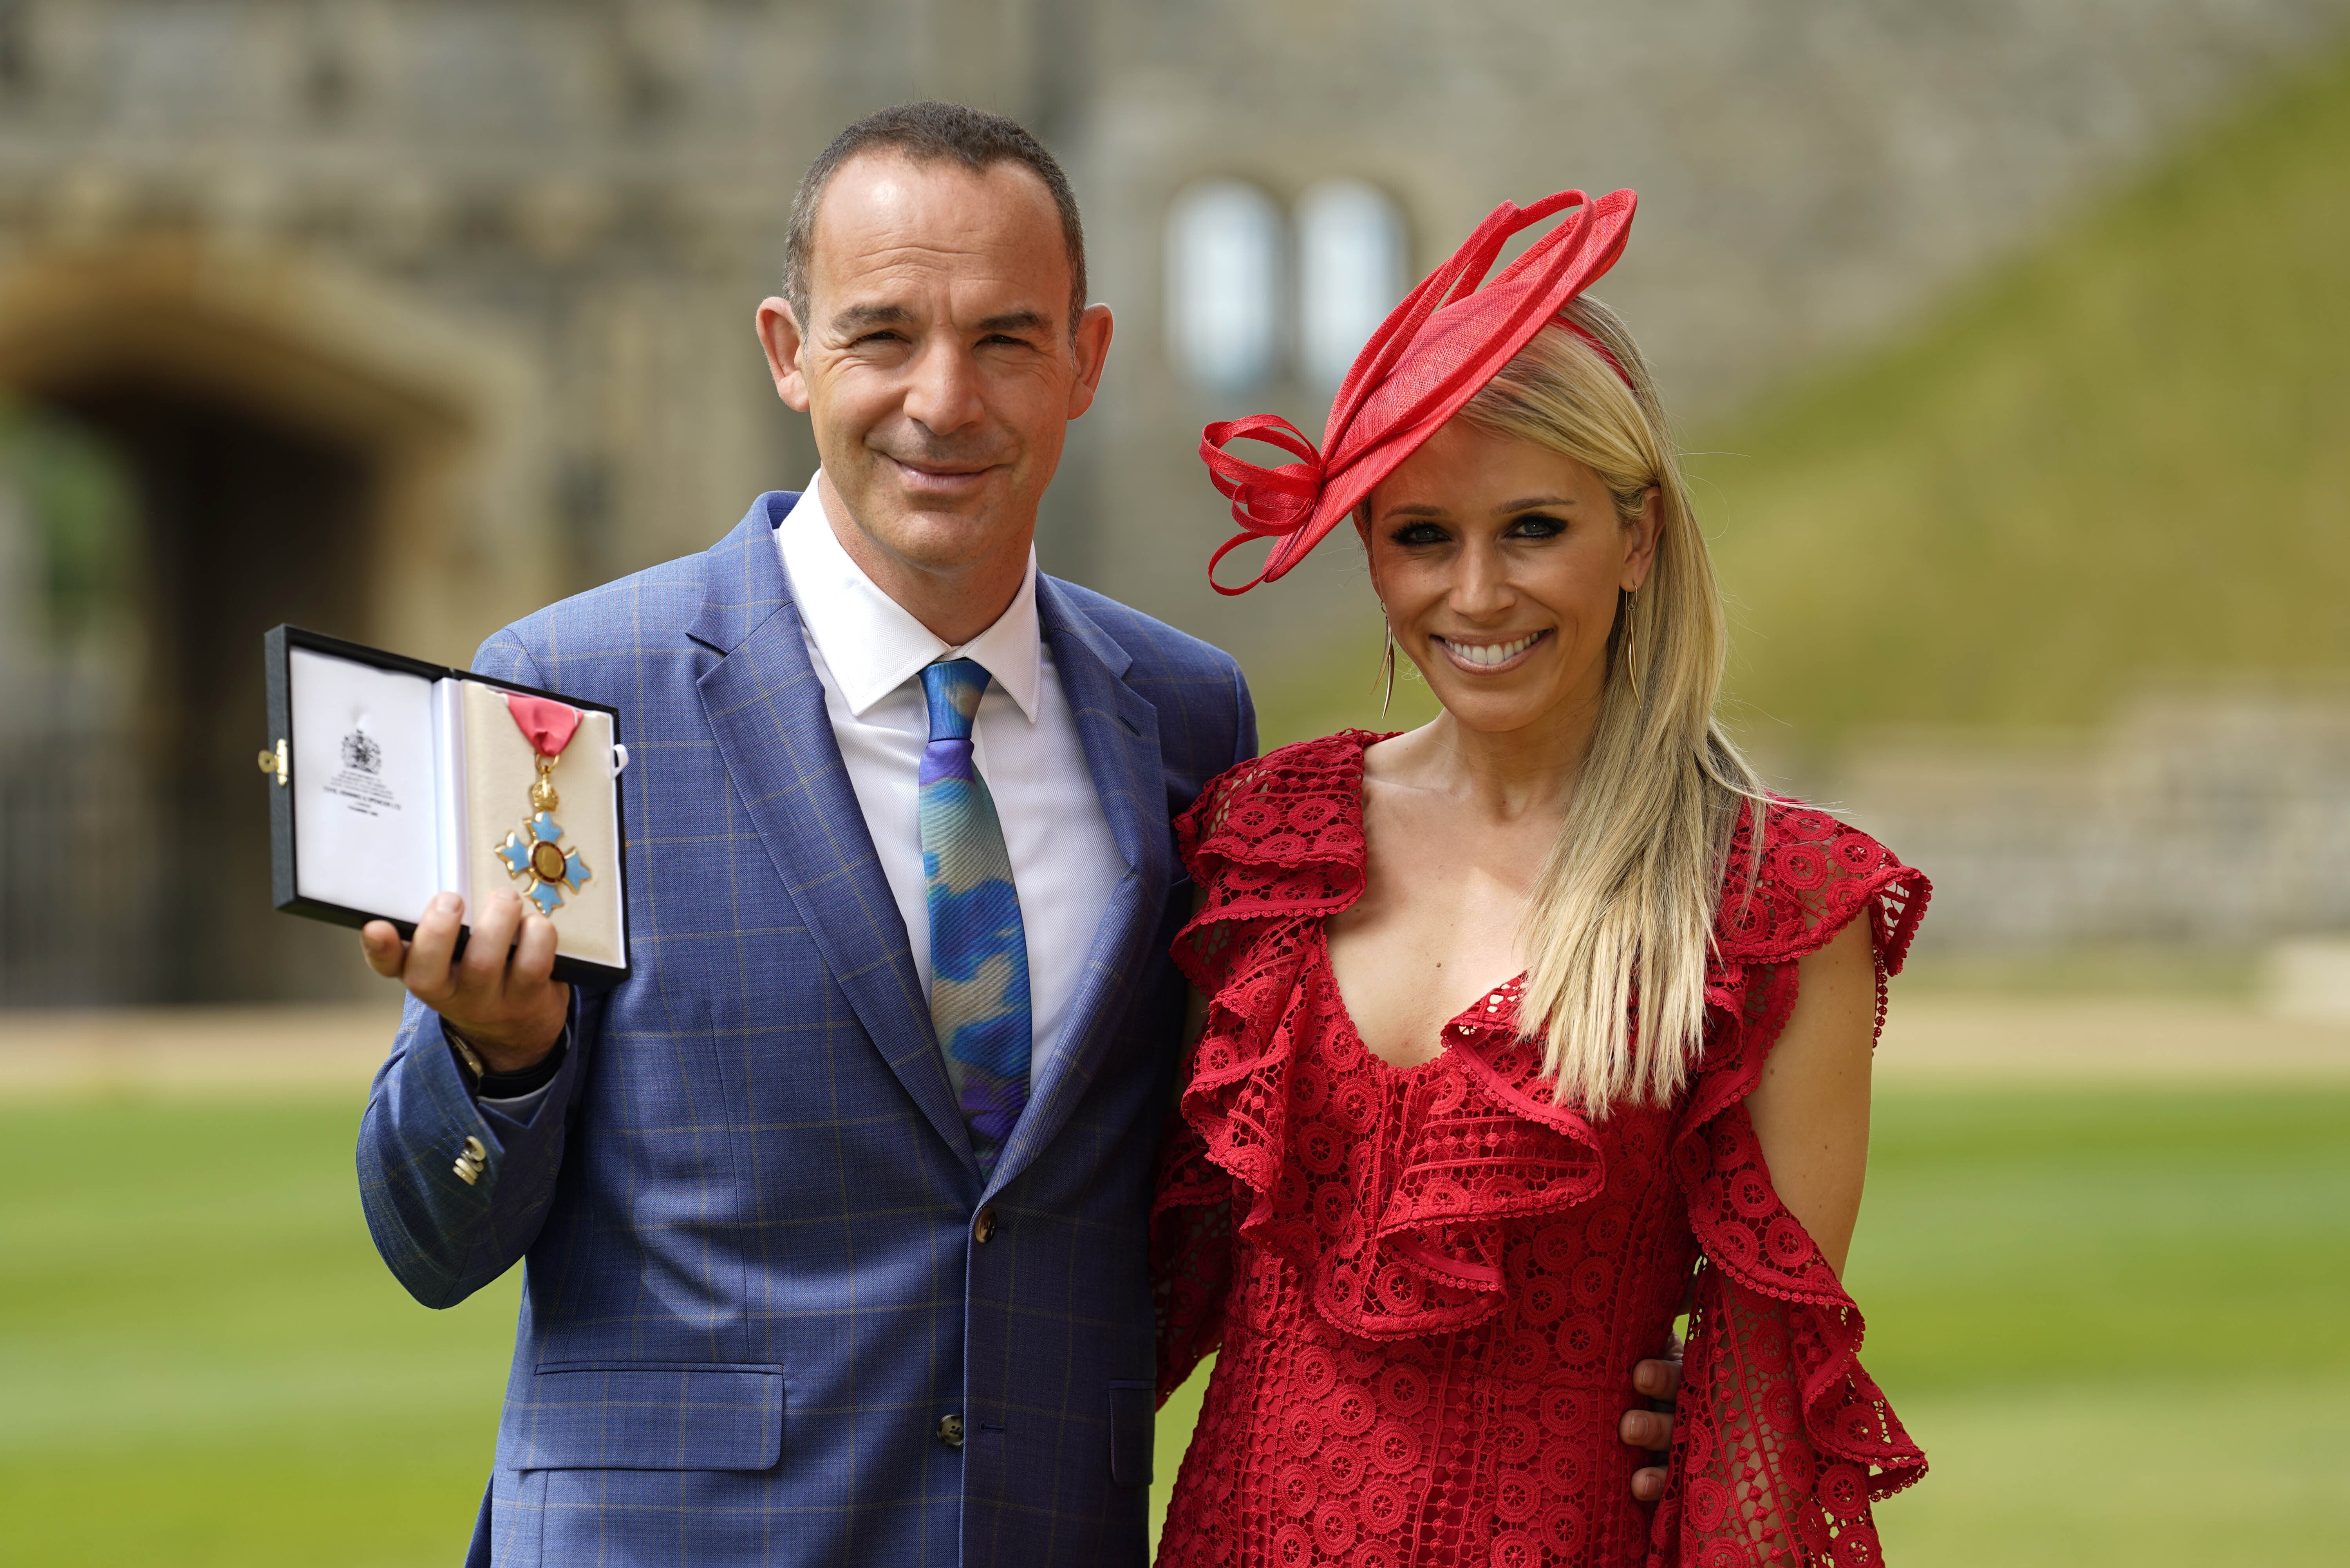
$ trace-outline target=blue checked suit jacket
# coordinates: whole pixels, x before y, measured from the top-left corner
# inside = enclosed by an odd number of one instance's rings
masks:
[[[1038,611],[1126,871],[1093,944],[1064,1046],[1048,1061],[991,1181],[983,1182],[950,1088],[904,929],[838,754],[771,533],[797,498],[772,493],[715,547],[559,604],[497,633],[476,659],[482,671],[615,705],[631,757],[623,789],[633,978],[603,994],[577,992],[569,1052],[549,1095],[524,1122],[473,1103],[432,1014],[412,1002],[366,1111],[358,1159],[368,1225],[391,1272],[426,1305],[449,1306],[525,1260],[517,1347],[472,1561],[502,1564],[1107,1565],[1144,1561],[1155,1353],[1145,1240],[1152,1158],[1174,1072],[1183,993],[1165,952],[1191,902],[1168,824],[1209,777],[1255,752],[1254,716],[1236,666],[1222,653],[1085,589],[1045,578]],[[476,1185],[452,1168],[468,1136],[490,1151]],[[963,1419],[960,1449],[939,1436],[947,1415]],[[983,1205],[998,1220],[984,1243],[973,1232]]]

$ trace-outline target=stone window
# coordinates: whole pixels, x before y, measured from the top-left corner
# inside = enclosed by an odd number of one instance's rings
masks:
[[[1336,390],[1358,351],[1408,289],[1405,227],[1397,203],[1384,192],[1361,179],[1336,178],[1319,182],[1304,192],[1295,206],[1299,367],[1315,391],[1326,395]]]
[[[1166,232],[1168,350],[1176,367],[1191,382],[1215,396],[1232,396],[1253,390],[1273,377],[1283,340],[1283,218],[1273,198],[1255,186],[1235,179],[1213,178],[1194,183],[1180,193],[1170,211]]]

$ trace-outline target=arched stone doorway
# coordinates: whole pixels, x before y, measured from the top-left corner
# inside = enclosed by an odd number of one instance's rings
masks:
[[[512,419],[498,452],[499,404],[463,359],[438,365],[395,320],[354,320],[353,296],[303,275],[276,293],[254,285],[271,266],[153,245],[0,283],[0,386],[20,409],[71,423],[111,451],[135,499],[136,524],[122,539],[130,567],[118,574],[122,699],[99,723],[61,722],[6,748],[0,780],[12,820],[0,862],[0,1005],[307,1000],[348,994],[368,983],[348,933],[278,915],[269,908],[266,792],[253,761],[263,730],[261,632],[281,621],[462,662],[483,627],[469,611],[468,580],[490,573],[549,576],[526,530],[484,527],[484,479],[515,458]]]
[[[134,898],[146,940],[109,919],[107,947],[131,940],[102,990],[181,1002],[333,992],[348,964],[314,950],[318,933],[276,929],[268,895],[266,799],[254,789],[252,729],[262,701],[260,634],[281,619],[363,639],[369,635],[366,556],[378,509],[379,464],[369,453],[238,405],[208,389],[131,376],[56,389],[45,400],[104,438],[120,454],[138,499],[137,566],[126,575],[146,637],[129,733],[86,737],[84,754],[68,759],[101,797],[135,819],[109,827],[107,836],[139,857],[145,897]],[[104,770],[130,771],[131,778],[107,780]]]

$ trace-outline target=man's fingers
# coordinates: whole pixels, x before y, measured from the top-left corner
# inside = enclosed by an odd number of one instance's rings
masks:
[[[509,889],[499,889],[477,908],[470,939],[459,961],[459,987],[468,993],[469,1002],[489,1002],[500,997],[504,985],[506,964],[523,913],[521,899]]]
[[[505,981],[509,992],[519,998],[528,996],[548,982],[559,937],[552,919],[533,910],[523,915],[519,938]]]
[[[418,922],[411,940],[402,978],[411,992],[430,1005],[445,1001],[453,988],[450,967],[463,915],[463,900],[452,892],[436,893]]]
[[[1662,1451],[1669,1448],[1673,1428],[1673,1417],[1660,1412],[1634,1410],[1626,1412],[1619,1424],[1620,1439],[1629,1446],[1652,1451]]]
[[[362,926],[360,933],[363,954],[370,969],[380,977],[397,979],[402,976],[406,960],[406,945],[400,938],[396,928],[390,921],[375,920]]]
[[[1681,1382],[1681,1363],[1678,1360],[1648,1359],[1637,1363],[1632,1380],[1637,1390],[1651,1398],[1670,1400],[1676,1397]]]
[[[1620,1440],[1634,1448],[1661,1454],[1670,1449],[1675,1417],[1666,1410],[1634,1410],[1624,1413],[1619,1424]],[[1658,1401],[1669,1403],[1676,1397],[1681,1382],[1681,1365],[1678,1359],[1655,1358],[1637,1363],[1632,1376],[1636,1389]],[[1635,1500],[1646,1503],[1658,1501],[1664,1493],[1667,1473],[1663,1467],[1645,1467],[1635,1471],[1630,1484]],[[1677,1340],[1669,1349],[1677,1357],[1681,1347]]]

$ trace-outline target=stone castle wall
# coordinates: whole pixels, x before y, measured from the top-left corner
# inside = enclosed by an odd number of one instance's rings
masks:
[[[0,9],[0,278],[54,265],[78,271],[170,236],[245,269],[261,254],[286,274],[348,276],[504,360],[520,412],[485,438],[522,451],[460,527],[546,541],[563,583],[581,583],[706,543],[761,485],[798,482],[812,455],[801,426],[774,406],[746,322],[777,268],[781,209],[805,161],[844,121],[875,104],[935,92],[1005,109],[1035,123],[1070,163],[1087,202],[1098,294],[1121,313],[1107,399],[1082,433],[1045,541],[1055,567],[1244,646],[1264,635],[1195,584],[1218,508],[1188,454],[1210,405],[1180,381],[1163,352],[1161,230],[1175,192],[1202,174],[1239,175],[1284,198],[1329,174],[1364,174],[1398,197],[1422,269],[1495,202],[1572,184],[1639,187],[1645,209],[1629,257],[1611,283],[1682,410],[1719,410],[1828,349],[1877,333],[2259,77],[2332,42],[2350,21],[2350,0],[1915,0],[1863,8],[1831,0],[1567,7],[1528,0],[16,0]],[[1249,400],[1319,426],[1311,390],[1279,377]],[[23,328],[0,313],[0,380],[10,380],[6,341]],[[466,596],[469,615],[513,607]]]
[[[2112,944],[2250,949],[2296,937],[2350,932],[2350,698],[2336,691],[2218,690],[2153,696],[2135,705],[2100,736],[1992,744],[1977,738],[1886,737],[1856,746],[1847,762],[1805,792],[1884,839],[1935,879],[1937,889],[1920,940],[1922,951],[2025,951]]]
[[[1797,0],[1570,6],[1517,0],[0,0],[0,400],[101,417],[142,440],[147,504],[116,732],[59,746],[20,721],[0,760],[0,791],[16,814],[0,857],[0,936],[34,987],[61,971],[39,955],[163,951],[196,932],[220,950],[177,961],[224,995],[337,990],[324,930],[306,948],[238,877],[251,873],[252,638],[309,604],[329,629],[454,663],[496,626],[563,593],[707,545],[764,488],[802,483],[814,463],[806,424],[775,403],[749,323],[779,271],[783,209],[806,160],[857,113],[920,95],[955,98],[1020,116],[1065,157],[1086,203],[1096,289],[1120,320],[1103,399],[1077,429],[1039,535],[1045,564],[1230,647],[1266,680],[1360,630],[1369,604],[1343,540],[1271,593],[1231,605],[1201,581],[1223,514],[1191,454],[1203,419],[1241,410],[1185,383],[1167,351],[1165,227],[1176,196],[1202,177],[1243,180],[1282,205],[1326,178],[1367,178],[1396,202],[1416,275],[1503,198],[1633,184],[1644,197],[1632,250],[1603,292],[1628,315],[1683,411],[1721,410],[1821,355],[1883,331],[2250,86],[2342,38],[2350,0]],[[2087,929],[2148,896],[2056,891],[2038,929]],[[192,996],[194,982],[96,965],[72,997]],[[1237,401],[1320,427],[1315,391],[1281,368]],[[2126,853],[2070,849],[2064,886],[2124,887]],[[258,527],[256,503],[297,559],[220,564]],[[1950,894],[1943,929],[2020,929]],[[0,571],[19,632],[37,570]],[[130,891],[91,880],[101,848],[144,883]],[[1950,865],[1997,859],[1952,826]],[[224,479],[204,468],[232,437],[244,467]],[[45,657],[12,635],[0,660]],[[298,466],[307,491],[269,488]]]

